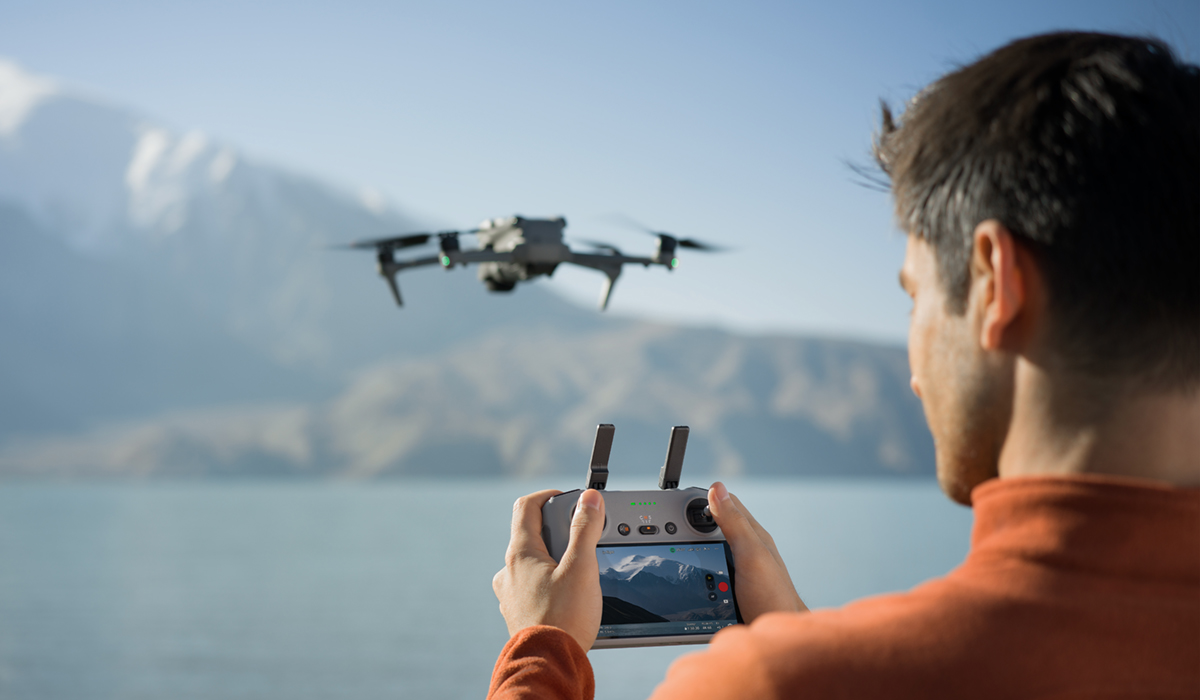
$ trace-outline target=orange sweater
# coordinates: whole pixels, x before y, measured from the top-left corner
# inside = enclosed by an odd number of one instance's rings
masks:
[[[873,597],[837,609],[803,613],[776,613],[721,631],[706,650],[677,660],[653,695],[655,699],[783,698],[1200,698],[1200,490],[1160,487],[1138,481],[1096,477],[995,479],[975,489],[972,547],[964,563],[946,577],[930,581],[906,593]],[[585,652],[565,632],[549,626],[521,630],[505,647],[494,670],[489,698],[592,698],[594,682]]]

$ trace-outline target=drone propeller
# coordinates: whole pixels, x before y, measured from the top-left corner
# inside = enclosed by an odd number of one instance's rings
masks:
[[[699,241],[695,239],[676,239],[679,246],[685,248],[708,252],[719,252],[725,250],[723,247],[716,246]]]
[[[611,215],[608,219],[619,225],[654,236],[667,243],[667,247],[673,248],[672,242],[680,247],[709,252],[715,252],[724,251],[723,247],[712,245],[692,238],[679,238],[667,232],[654,230],[626,215]]]
[[[426,244],[433,235],[428,233],[417,233],[391,237],[359,240],[338,247],[353,249],[375,249],[381,252],[401,249]]]
[[[443,238],[466,234],[477,233],[479,229],[456,231],[452,230],[433,233],[416,233],[406,234],[394,237],[389,237],[356,241],[338,247],[354,249],[375,249],[380,252],[387,252],[426,244],[431,239],[435,237]]]

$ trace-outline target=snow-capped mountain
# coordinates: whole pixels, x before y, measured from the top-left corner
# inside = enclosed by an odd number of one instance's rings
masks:
[[[265,198],[259,206],[281,205],[276,214],[285,214],[286,202],[270,202],[281,173],[249,162],[232,145],[217,143],[199,131],[177,133],[136,112],[66,90],[54,80],[31,74],[9,60],[0,59],[0,198],[21,204],[42,227],[62,233],[76,246],[91,249],[122,245],[124,236],[164,237],[180,232],[192,217],[205,215],[205,210],[243,200],[255,193]],[[324,195],[390,224],[408,223],[391,211],[379,194],[366,189],[356,197],[323,186]]]
[[[668,426],[693,425],[688,468],[711,473],[932,474],[932,445],[909,384],[903,349],[827,339],[760,337],[636,322],[575,307],[533,283],[504,296],[485,293],[472,271],[424,269],[400,276],[407,306],[397,310],[368,253],[330,250],[328,245],[422,228],[379,198],[257,161],[244,150],[195,132],[178,132],[139,113],[71,90],[5,61],[0,66],[0,474],[300,474],[368,477],[389,474],[532,474],[573,470],[584,462],[596,422],[617,422],[622,434],[613,457],[660,455]],[[671,573],[647,563],[636,573],[670,584]]]
[[[659,556],[634,555],[622,559],[612,567],[602,571],[600,576],[602,594],[611,598],[618,598],[660,616],[670,616],[681,612],[713,607],[708,599],[704,576],[715,572]]]
[[[254,161],[235,148],[194,131],[178,133],[139,113],[61,88],[55,81],[28,73],[11,62],[0,62],[0,202],[21,209],[36,225],[90,261],[119,261],[182,292],[200,311],[220,321],[233,335],[288,366],[339,375],[368,361],[435,348],[464,335],[437,322],[454,302],[484,296],[479,287],[422,271],[403,277],[412,307],[397,315],[368,254],[327,250],[331,244],[414,229],[416,225],[372,191],[353,193],[307,176]],[[491,310],[475,313],[465,303],[459,313],[465,321],[487,324]],[[572,308],[558,302],[557,312]]]
[[[40,421],[25,413],[32,393],[58,426],[124,418],[173,405],[180,408],[223,401],[274,401],[325,395],[366,363],[422,354],[506,322],[584,314],[540,289],[521,290],[526,309],[488,302],[485,293],[465,275],[420,270],[401,279],[411,306],[396,310],[369,254],[328,249],[331,244],[414,229],[415,224],[372,192],[356,194],[305,175],[261,163],[196,131],[178,133],[135,111],[75,92],[0,60],[0,255],[5,256],[0,323],[11,330],[0,342],[5,357],[27,357],[44,371],[8,365],[14,387],[0,387],[0,413],[25,416],[0,423],[0,435]],[[152,378],[142,370],[153,365],[187,368]],[[154,311],[140,312],[140,300],[153,301]],[[50,358],[60,358],[64,367],[50,366]],[[462,322],[441,323],[451,313]]]
[[[677,583],[682,579],[687,580],[697,569],[680,561],[667,559],[657,555],[630,555],[602,573],[618,580],[627,581],[639,573],[646,571],[669,581]]]

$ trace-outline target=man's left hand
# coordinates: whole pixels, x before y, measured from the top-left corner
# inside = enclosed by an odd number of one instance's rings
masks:
[[[602,597],[595,549],[600,537],[605,519],[603,498],[598,491],[589,489],[581,495],[572,520],[568,546],[561,562],[557,563],[549,554],[541,535],[542,522],[541,507],[552,497],[561,492],[553,490],[541,491],[518,499],[514,505],[511,540],[506,553],[506,566],[493,577],[493,587],[511,636],[524,628],[537,625],[549,625],[562,629],[572,636],[586,652],[590,648],[598,635],[602,614]]]

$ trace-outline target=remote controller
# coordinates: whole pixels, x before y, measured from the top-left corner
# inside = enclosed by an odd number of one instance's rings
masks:
[[[608,461],[615,431],[612,424],[600,424],[597,430],[585,487],[599,490],[605,502],[605,522],[597,550],[604,607],[600,633],[592,648],[605,648],[705,643],[721,628],[741,621],[733,592],[734,574],[729,546],[708,510],[707,490],[698,487],[678,488],[690,428],[678,425],[671,430],[666,459],[660,471],[658,490],[607,491]],[[542,508],[543,538],[551,556],[559,562],[567,548],[572,517],[582,490],[578,489],[552,497]]]

